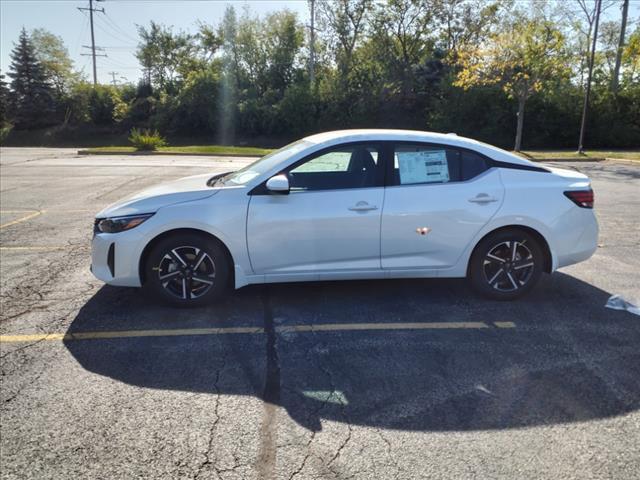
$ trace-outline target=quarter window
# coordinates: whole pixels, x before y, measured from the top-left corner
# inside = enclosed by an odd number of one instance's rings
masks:
[[[487,163],[483,157],[471,151],[442,146],[420,145],[406,145],[400,144],[395,147],[393,175],[394,185],[427,184],[457,182],[470,180],[488,169]]]

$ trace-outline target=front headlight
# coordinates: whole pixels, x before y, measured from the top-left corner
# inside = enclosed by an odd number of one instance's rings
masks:
[[[100,219],[96,219],[95,226],[96,233],[117,233],[134,228],[142,223],[152,216],[153,216],[153,213],[149,214],[145,214],[131,215],[107,218]]]

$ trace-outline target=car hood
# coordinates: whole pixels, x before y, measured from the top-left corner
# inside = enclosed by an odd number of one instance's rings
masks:
[[[143,213],[153,213],[163,207],[174,204],[202,199],[216,194],[221,189],[209,187],[206,182],[219,175],[204,174],[183,178],[154,186],[120,200],[110,205],[97,214],[96,218],[100,218],[129,215]]]

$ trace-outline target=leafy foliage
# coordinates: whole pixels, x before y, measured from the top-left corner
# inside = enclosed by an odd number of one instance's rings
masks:
[[[166,146],[166,141],[157,130],[153,130],[146,129],[140,130],[136,128],[133,128],[130,133],[129,140],[138,151],[153,151],[160,147]]]
[[[67,93],[71,87],[81,79],[81,75],[74,70],[74,66],[61,37],[52,34],[44,29],[40,28],[32,31],[30,37],[37,58],[46,72],[49,79],[55,88],[56,94],[60,97]]]
[[[522,130],[525,104],[530,97],[550,84],[568,76],[564,51],[564,38],[561,32],[550,22],[537,19],[533,20],[517,18],[504,29],[490,37],[482,47],[472,47],[460,53],[460,69],[454,85],[468,88],[472,86],[499,84],[509,97],[518,100],[518,130],[516,135],[515,150],[519,151],[521,147]]]
[[[61,39],[42,29],[20,35],[10,73],[13,84],[8,92],[0,82],[1,120],[15,123],[16,129],[32,129],[54,124],[63,126],[60,131],[107,134],[123,139],[132,128],[161,132],[179,141],[229,144],[246,143],[277,146],[301,136],[323,130],[364,127],[401,128],[454,132],[506,147],[526,148],[576,147],[584,92],[587,52],[594,25],[594,1],[525,3],[505,0],[317,0],[314,36],[293,12],[283,10],[260,16],[229,6],[218,24],[198,23],[194,31],[184,32],[154,22],[138,28],[140,39],[136,53],[144,74],[137,85],[91,86],[73,68]],[[612,69],[617,59],[620,21],[612,15],[600,26],[587,130],[587,146],[638,147],[640,139],[640,28],[628,32],[622,53],[619,87],[612,89]],[[313,82],[309,71],[312,56],[315,60]]]

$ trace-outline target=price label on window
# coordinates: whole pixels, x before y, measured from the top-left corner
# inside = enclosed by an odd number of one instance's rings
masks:
[[[445,150],[427,150],[429,151],[405,152],[397,152],[400,178],[400,184],[431,183],[440,183],[449,181],[449,172]]]

